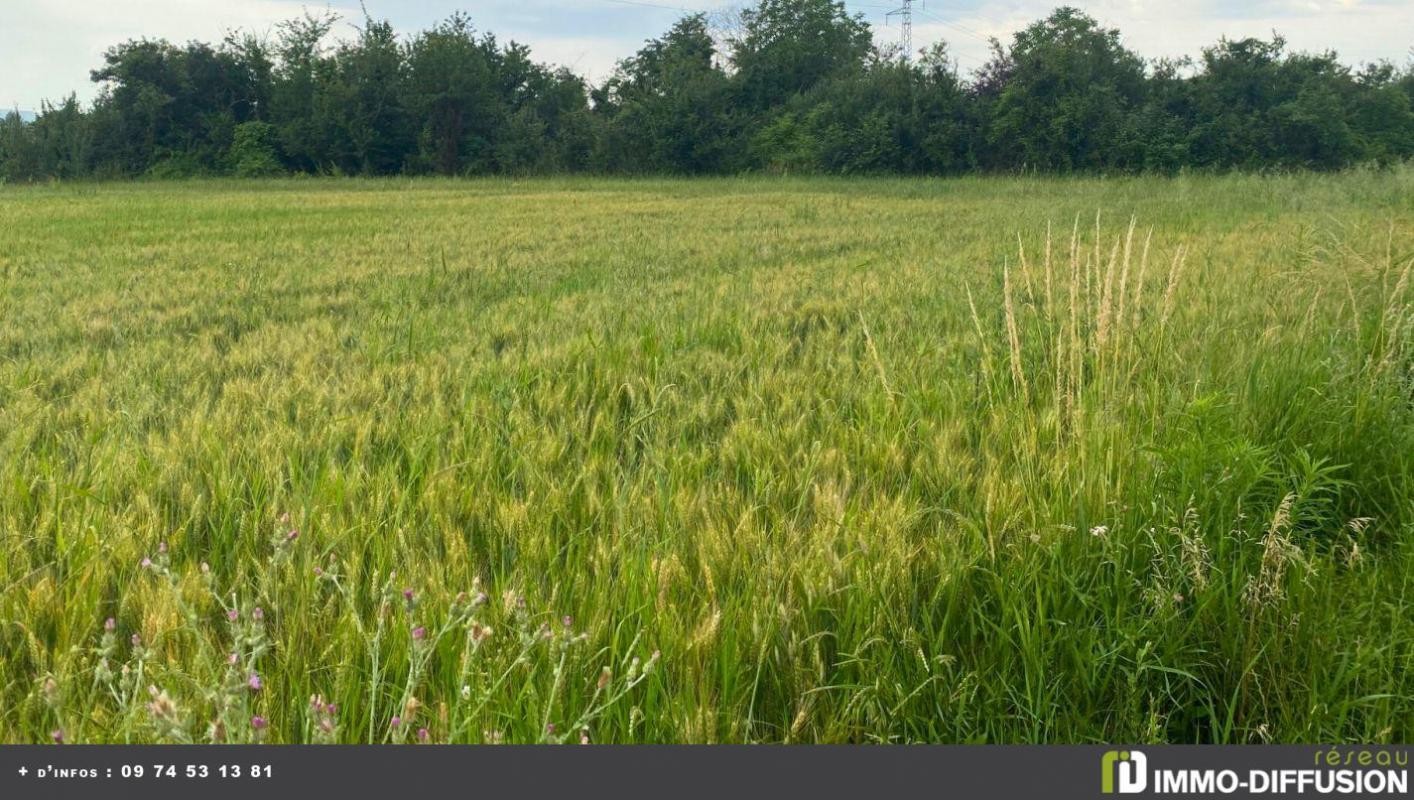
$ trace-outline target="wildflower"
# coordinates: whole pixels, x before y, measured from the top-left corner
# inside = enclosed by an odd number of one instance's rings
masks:
[[[581,731],[580,744],[583,745],[588,745],[591,743],[589,735],[589,730],[586,728]]]
[[[262,689],[263,684],[260,677],[257,673],[253,672],[250,675],[247,683],[251,691],[258,692]]]
[[[178,717],[178,712],[175,704],[165,690],[158,690],[156,686],[149,686],[148,692],[152,699],[147,705],[149,712],[156,720],[171,723],[175,723]]]
[[[398,729],[402,723],[402,719],[398,716],[394,716],[390,721],[390,727],[394,729]]]
[[[573,626],[573,618],[568,615],[564,615],[561,620],[564,627],[568,629]]]
[[[1094,537],[1103,537],[1107,535],[1109,531],[1109,527],[1105,525],[1099,525],[1094,527],[1090,530],[1090,534]]]
[[[461,687],[460,694],[463,700],[468,700],[471,696],[471,688],[469,684],[465,684]]]
[[[257,606],[252,610],[251,615],[253,620],[257,622],[263,621],[264,615],[263,609]]]
[[[268,720],[262,716],[257,715],[252,717],[251,722],[251,727],[257,731],[264,731],[268,726]]]
[[[606,665],[602,670],[597,684],[597,688],[602,691],[609,685],[612,679],[612,670]]]
[[[50,734],[51,738],[55,744],[60,745],[64,744],[64,732],[60,729],[55,729]]]
[[[229,665],[234,666],[239,663],[239,656],[237,652],[233,652],[228,655],[227,661]]]
[[[140,567],[144,569],[151,569],[153,564],[152,560],[148,557],[144,557],[140,563]]]
[[[227,617],[230,622],[236,622],[239,618],[239,613],[236,609],[232,609],[227,612]]]
[[[555,733],[556,727],[554,723],[547,723],[546,730],[547,734],[552,735]]]
[[[430,731],[425,727],[419,729],[417,734],[419,741],[426,743],[430,737]]]
[[[323,577],[323,570],[318,566],[313,567],[313,573],[316,578]]]
[[[140,634],[135,633],[130,637],[130,641],[133,647],[140,647],[142,644],[142,640]]]
[[[417,626],[412,629],[412,638],[417,641],[425,640],[427,633],[426,628],[422,626]]]
[[[116,628],[116,621],[113,617],[108,617],[105,621],[103,626],[105,631],[110,632],[114,631]]]
[[[296,540],[299,536],[299,531],[296,529],[292,529],[287,533],[286,539],[288,542],[292,542]]]
[[[164,541],[159,543],[158,550],[159,554],[166,554],[168,549],[167,543]]]

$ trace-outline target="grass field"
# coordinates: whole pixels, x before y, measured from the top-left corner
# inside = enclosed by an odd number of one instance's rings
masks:
[[[1107,179],[238,182],[0,187],[0,742],[576,742],[1062,742],[1409,741],[1414,731],[1414,170],[1322,176]]]

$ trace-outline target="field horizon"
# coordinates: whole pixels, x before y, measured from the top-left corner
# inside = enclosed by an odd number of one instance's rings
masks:
[[[758,743],[1402,742],[1414,737],[1414,167],[1333,174],[906,178],[297,178],[0,187],[0,743]]]

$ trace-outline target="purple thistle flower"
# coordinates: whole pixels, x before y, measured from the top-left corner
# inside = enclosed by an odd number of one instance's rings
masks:
[[[63,745],[64,741],[64,732],[60,729],[56,729],[51,732],[51,738],[55,744]]]
[[[296,529],[291,529],[288,533],[286,538],[288,542],[292,542],[296,540],[299,536],[299,531]]]
[[[260,676],[256,673],[252,672],[249,677],[248,682],[249,689],[254,692],[259,692],[262,688],[263,684]]]
[[[228,664],[234,666],[239,662],[239,657],[237,652],[233,652],[228,655],[227,660]]]
[[[227,612],[227,617],[230,622],[236,622],[239,618],[239,613],[236,609],[232,609]]]
[[[255,607],[251,613],[252,619],[258,622],[263,620],[264,616],[263,608],[259,607]]]
[[[256,715],[251,718],[251,727],[257,731],[262,731],[268,727],[268,720],[262,716]]]
[[[397,716],[393,716],[390,721],[390,728],[396,729],[400,727],[402,723],[401,717]]]
[[[323,576],[323,570],[318,566],[313,567],[313,573],[316,578]]]
[[[108,617],[105,621],[103,626],[105,631],[111,632],[116,629],[116,621],[113,617]]]
[[[153,563],[150,558],[144,557],[140,563],[140,567],[144,569],[150,569]]]
[[[552,735],[555,733],[556,727],[554,723],[547,723],[546,728],[546,733]]]
[[[425,639],[427,634],[426,628],[422,626],[417,626],[412,629],[412,638],[415,640],[420,641]]]
[[[422,742],[426,742],[430,739],[430,734],[429,730],[425,727],[419,729],[418,734],[418,739]]]
[[[130,641],[133,647],[140,647],[142,643],[142,639],[140,635],[135,633],[130,637]]]

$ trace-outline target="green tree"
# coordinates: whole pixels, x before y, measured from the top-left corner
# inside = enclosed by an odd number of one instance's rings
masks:
[[[478,42],[468,18],[459,13],[415,38],[408,49],[408,105],[410,113],[421,123],[418,138],[418,156],[420,165],[442,174],[455,174],[470,169],[486,167],[498,129],[504,123],[487,50],[495,46],[493,41]]]
[[[762,0],[757,5],[742,12],[742,30],[732,43],[731,61],[736,71],[735,78],[738,100],[745,108],[759,112],[780,106],[793,96],[811,89],[825,80],[853,71],[862,70],[873,50],[871,30],[861,16],[848,14],[843,2],[832,0]]]
[[[725,165],[733,123],[729,109],[728,78],[716,65],[716,49],[704,15],[698,14],[680,19],[662,38],[649,41],[636,55],[621,62],[615,74],[593,94],[595,111],[606,120],[600,156],[605,165],[614,170],[689,173],[718,171]]]
[[[1006,55],[1006,67],[993,69],[1006,75],[993,109],[988,136],[1000,166],[1055,170],[1094,169],[1114,166],[1128,115],[1143,99],[1145,76],[1143,60],[1122,46],[1118,30],[1102,28],[1095,20],[1073,7],[1064,7],[1017,33]]]

